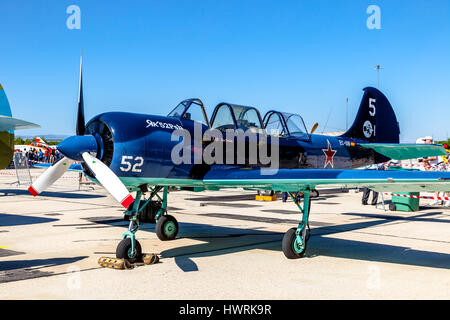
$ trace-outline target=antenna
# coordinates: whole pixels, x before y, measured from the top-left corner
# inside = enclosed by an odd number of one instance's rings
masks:
[[[346,130],[348,130],[348,103],[349,99],[347,96],[346,101]]]
[[[331,107],[329,112],[324,128],[323,126],[322,134],[324,133],[326,128],[332,112],[333,108],[334,107]]]

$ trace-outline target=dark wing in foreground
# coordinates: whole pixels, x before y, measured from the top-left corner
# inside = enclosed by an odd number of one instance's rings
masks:
[[[269,169],[264,170],[232,167],[234,168],[218,166],[214,168],[205,175],[203,182],[206,187],[216,188],[235,187],[254,188],[281,191],[298,191],[312,189],[317,186],[322,185],[345,187],[367,187],[379,191],[411,192],[442,191],[450,191],[450,172],[393,171],[375,170],[363,170],[315,169],[282,169],[270,171]]]

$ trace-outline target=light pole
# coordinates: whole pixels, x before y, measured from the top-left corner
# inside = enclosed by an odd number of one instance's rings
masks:
[[[382,68],[383,69],[380,65],[376,65],[375,68],[376,71],[377,69],[377,87],[379,90],[379,72]]]

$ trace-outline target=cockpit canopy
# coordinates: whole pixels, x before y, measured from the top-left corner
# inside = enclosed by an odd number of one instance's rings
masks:
[[[309,141],[309,136],[302,117],[297,114],[288,113],[272,110],[266,113],[263,121],[259,112],[256,108],[252,107],[226,103],[221,103],[217,105],[214,111],[210,123],[209,121],[202,101],[198,99],[187,99],[178,104],[168,115],[168,117],[175,117],[180,119],[190,120],[201,123],[208,127],[222,131],[229,129],[236,130],[236,129],[249,130],[261,133],[265,130],[268,135],[283,137],[291,137]]]
[[[281,137],[291,137],[298,138],[304,140],[309,140],[309,136],[306,127],[302,118],[300,115],[276,111],[273,110],[266,113],[264,120],[265,128],[268,135],[273,135]]]
[[[238,105],[226,103],[221,103],[216,106],[213,115],[211,119],[211,124],[212,128],[224,131],[228,129],[241,129],[245,131],[250,130],[257,132],[264,130],[262,119],[259,112],[256,108],[252,107]]]
[[[178,104],[168,115],[168,117],[174,117],[182,119],[190,120],[198,122],[203,124],[206,126],[210,127],[207,115],[202,102],[200,99],[187,99]]]

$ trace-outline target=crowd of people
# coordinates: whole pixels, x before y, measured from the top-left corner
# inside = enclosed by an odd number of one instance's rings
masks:
[[[55,163],[63,157],[59,151],[54,148],[48,147],[32,147],[27,150],[15,150],[15,153],[19,155],[19,159],[28,159],[28,165],[31,166],[37,163]]]
[[[449,164],[450,153],[449,146],[446,144],[443,145],[447,152],[447,156],[437,156],[419,159],[419,162],[422,162],[424,164],[423,168],[428,171],[433,170],[443,170],[450,171],[450,162]],[[445,207],[450,207],[450,200],[445,201],[437,199],[435,199],[429,203],[430,206],[441,205]],[[442,195],[438,192],[435,193],[435,198],[438,198],[440,196],[446,197],[450,197],[450,192],[446,192],[442,193]],[[424,138],[424,143],[429,144],[433,143],[433,138],[429,136]]]
[[[38,148],[32,148],[28,151],[25,152],[25,154],[29,160],[37,162],[50,163],[55,163],[60,157],[59,158],[60,153],[54,148],[46,147],[42,147]]]

